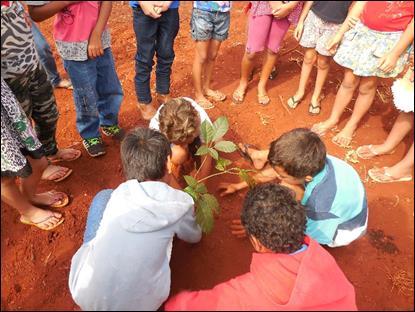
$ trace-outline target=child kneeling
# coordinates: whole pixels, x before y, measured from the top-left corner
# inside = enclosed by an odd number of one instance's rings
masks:
[[[165,310],[186,310],[193,311],[204,310],[208,311],[219,310],[237,311],[242,310],[250,311],[257,310],[357,310],[354,287],[347,279],[332,256],[314,240],[304,235],[306,224],[306,216],[304,208],[294,198],[293,192],[288,188],[275,184],[266,184],[257,186],[249,192],[245,200],[241,215],[241,219],[255,251],[252,257],[250,272],[218,285],[212,289],[202,291],[184,292],[170,299],[165,306]]]
[[[282,184],[294,190],[299,201],[306,207],[307,219],[307,225],[306,234],[316,240],[321,244],[325,244],[331,247],[346,246],[366,233],[368,214],[366,192],[358,173],[347,163],[335,157],[327,155],[325,146],[319,136],[308,129],[298,128],[285,133],[279,138],[271,143],[270,149],[261,151],[252,149],[247,145],[241,145],[242,152],[251,159],[256,169],[265,168],[252,178],[258,182],[267,182],[279,179]],[[229,194],[248,186],[246,182],[228,184],[222,183],[219,187],[225,189],[222,195]],[[268,161],[269,166],[265,167]]]
[[[193,200],[189,195],[170,186],[173,182],[169,172],[171,168],[171,151],[169,142],[161,133],[149,129],[137,128],[127,135],[121,144],[121,157],[127,181],[118,186],[115,190],[103,190],[96,195],[90,207],[83,244],[72,259],[69,281],[69,287],[74,300],[83,310],[156,310],[168,297],[170,290],[170,269],[169,265],[174,235],[190,243],[200,242],[201,231],[194,218]]]

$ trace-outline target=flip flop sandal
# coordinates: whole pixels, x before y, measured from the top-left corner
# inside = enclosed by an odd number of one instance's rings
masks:
[[[358,147],[356,151],[357,156],[362,159],[371,159],[375,157],[381,155],[373,149],[373,145],[371,143],[370,145],[366,145]],[[369,156],[363,156],[362,152],[364,148],[367,148],[369,151],[371,155]],[[381,154],[384,155],[390,155],[394,154],[395,150],[391,151],[392,152]]]
[[[258,100],[258,103],[265,106],[269,104],[270,103],[270,99],[268,95],[259,95],[257,96]]]
[[[311,101],[309,104],[309,109],[308,111],[309,115],[315,116],[320,114],[321,110],[320,102],[318,105],[313,105],[313,104]]]
[[[197,102],[204,110],[208,110],[213,108],[215,107],[210,101],[206,100],[202,100]]]
[[[76,151],[76,155],[74,157],[70,158],[65,158],[60,156],[56,158],[48,158],[48,160],[49,164],[58,163],[58,162],[67,161],[73,161],[81,157],[82,153],[80,150],[74,149],[72,150]],[[58,152],[57,155],[59,152],[58,150]]]
[[[238,90],[235,90],[232,96],[232,100],[234,104],[242,104],[245,98],[246,91],[242,93],[237,91]]]
[[[215,101],[222,101],[226,100],[226,94],[223,93],[217,90],[210,90],[210,92],[207,92],[205,95]]]
[[[69,197],[66,193],[62,192],[54,191],[47,191],[49,192],[41,193],[39,195],[43,194],[47,194],[52,195],[61,194],[63,195],[61,199],[58,199],[53,203],[49,205],[41,205],[37,204],[37,206],[41,206],[53,208],[62,208],[68,205],[69,201]]]
[[[291,96],[287,102],[287,106],[292,109],[295,109],[302,100],[303,99],[298,99],[297,101],[293,95],[292,98]]]
[[[52,215],[43,220],[39,222],[31,222],[24,219],[23,218],[23,217],[20,218],[20,222],[27,225],[32,225],[42,230],[44,230],[49,231],[54,229],[65,221],[63,215],[55,225],[51,227],[45,228],[40,225],[45,222],[46,222],[52,218],[57,218],[57,217]]]
[[[42,175],[41,179],[44,180],[50,181],[59,182],[67,178],[71,174],[73,170],[69,168],[68,169],[65,175],[59,178],[53,179],[49,178],[52,176],[56,174],[56,172],[62,170],[61,168],[65,168],[66,167],[56,166],[58,169],[55,170],[46,176],[44,176]],[[48,169],[47,167],[46,171]]]
[[[389,167],[383,167],[383,172],[382,176],[388,178],[385,180],[380,179],[376,176],[375,172],[379,170],[380,169],[374,168],[368,170],[368,174],[373,181],[380,183],[384,183],[401,182],[408,182],[412,180],[412,176],[407,176],[400,178],[395,178],[389,174],[386,170]]]
[[[335,135],[332,139],[332,143],[333,143],[338,146],[344,148],[349,148],[351,147],[351,143],[353,139],[354,135],[351,137],[342,137],[344,138],[350,141],[349,142],[347,145],[345,144],[338,143],[335,139],[336,137]]]
[[[251,144],[245,143],[243,143],[243,149],[240,148],[238,144],[237,147],[238,147],[237,149],[239,153],[244,159],[248,161],[253,165],[254,165],[253,159],[251,157],[248,152],[248,149],[251,148],[259,150],[260,149],[256,146]]]

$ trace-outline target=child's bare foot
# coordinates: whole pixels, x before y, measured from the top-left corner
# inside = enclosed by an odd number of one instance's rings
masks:
[[[316,134],[320,136],[324,136],[327,132],[328,131],[336,126],[337,122],[334,122],[329,119],[328,120],[315,124],[312,126],[311,131],[315,132]]]
[[[240,83],[236,90],[234,92],[232,96],[232,101],[236,104],[241,104],[244,100],[246,94],[247,84],[242,84]]]
[[[35,205],[43,206],[47,206],[57,208],[66,206],[69,202],[69,198],[68,195],[62,192],[52,191],[51,191],[43,193],[35,194],[31,200],[31,202]]]
[[[263,156],[262,152],[256,149],[249,147],[252,145],[239,143],[238,146],[242,152],[246,153],[252,161],[252,163],[255,169],[259,170],[263,169],[263,168],[267,162],[267,158]]]
[[[30,212],[21,216],[20,221],[25,224],[33,225],[43,230],[50,230],[56,227],[64,221],[61,213],[54,212],[47,210],[40,209],[36,207],[33,207]]]
[[[223,93],[218,90],[213,90],[209,88],[205,88],[207,89],[204,89],[204,94],[208,97],[210,98],[214,101],[224,101],[226,98],[226,94]]]
[[[344,148],[349,147],[353,139],[356,128],[355,127],[346,125],[338,134],[333,137],[332,142],[337,145]]]
[[[146,104],[138,103],[138,107],[141,113],[143,119],[148,121],[152,119],[152,117],[156,114],[156,110],[153,106],[152,103]]]

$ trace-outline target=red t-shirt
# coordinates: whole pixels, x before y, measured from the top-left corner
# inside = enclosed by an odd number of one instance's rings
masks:
[[[362,16],[362,23],[372,30],[388,32],[404,31],[413,18],[414,16],[414,1],[368,1],[364,9]]]

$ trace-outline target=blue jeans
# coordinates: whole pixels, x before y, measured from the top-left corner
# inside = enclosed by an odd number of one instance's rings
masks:
[[[41,32],[36,23],[32,20],[32,32],[36,50],[39,56],[40,61],[44,68],[47,74],[48,78],[52,85],[54,87],[60,83],[61,78],[58,72],[54,57],[51,50],[50,46]]]
[[[152,68],[154,64],[153,59],[156,52],[157,57],[156,76],[156,92],[164,95],[170,93],[170,81],[171,69],[175,56],[173,47],[175,38],[179,30],[179,16],[178,9],[170,9],[163,13],[161,17],[156,19],[146,16],[140,8],[134,8],[133,11],[134,18],[133,23],[137,43],[136,64],[135,86],[137,97],[139,102],[145,104],[149,104],[152,100],[150,88],[150,79]]]
[[[82,138],[85,139],[100,137],[99,126],[110,126],[118,124],[118,115],[123,96],[122,88],[116,72],[113,56],[110,48],[106,48],[102,56],[84,61],[78,61],[64,60],[64,66],[70,77],[74,88],[73,92],[76,109],[76,122],[77,128]]]
[[[94,198],[89,209],[84,236],[84,243],[86,243],[93,239],[96,235],[96,233],[100,225],[105,209],[113,191],[112,189],[106,189],[99,192]]]

